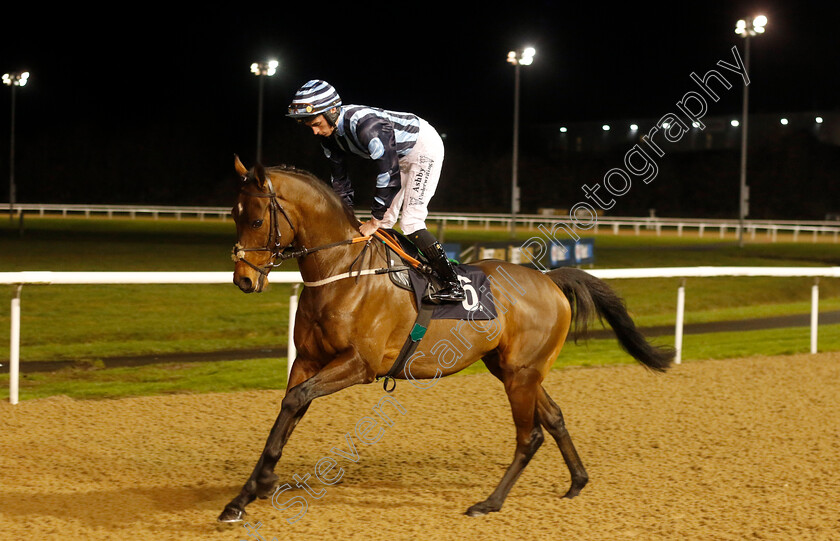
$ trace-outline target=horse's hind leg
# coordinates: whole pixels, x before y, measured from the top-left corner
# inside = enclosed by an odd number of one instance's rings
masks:
[[[541,375],[536,369],[522,368],[512,373],[497,374],[503,382],[510,402],[516,430],[516,439],[517,443],[514,458],[497,487],[487,499],[472,506],[465,513],[470,516],[479,516],[500,510],[509,492],[530,460],[545,439],[536,417],[535,406],[537,393],[540,392]]]
[[[556,441],[571,475],[571,487],[563,497],[574,498],[588,482],[588,476],[565,426],[563,415],[559,407],[546,392],[544,388],[540,387],[537,399],[537,412],[540,422]]]

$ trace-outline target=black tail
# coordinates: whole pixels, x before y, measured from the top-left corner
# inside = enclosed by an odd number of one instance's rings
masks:
[[[568,299],[572,308],[572,317],[575,340],[586,337],[588,325],[596,313],[601,318],[605,319],[613,329],[622,348],[633,357],[650,369],[663,372],[669,368],[675,356],[675,350],[671,347],[652,346],[639,331],[627,311],[623,301],[605,282],[579,269],[573,268],[559,268],[545,274],[557,284]]]

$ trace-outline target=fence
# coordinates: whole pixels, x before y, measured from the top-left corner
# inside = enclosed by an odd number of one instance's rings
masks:
[[[42,216],[49,214],[95,216],[104,216],[111,218],[118,216],[130,217],[147,216],[156,219],[163,217],[172,217],[179,220],[186,217],[226,219],[230,214],[230,207],[197,207],[116,205],[49,204],[15,204],[15,210]],[[629,230],[638,236],[643,231],[652,231],[657,235],[670,231],[682,236],[687,230],[695,231],[700,237],[716,233],[723,238],[728,232],[737,233],[741,227],[738,219],[706,219],[639,217],[598,217],[589,233],[598,233],[605,228],[615,234]],[[791,221],[753,220],[744,220],[743,227],[745,235],[754,241],[759,235],[776,243],[779,234],[791,234],[794,241],[800,241],[799,236],[806,235],[815,243],[821,236],[830,238],[836,244],[840,239],[840,222],[824,221]],[[439,222],[443,228],[457,223],[467,228],[471,225],[509,227],[513,218],[510,214],[498,213],[450,213],[434,212],[429,214],[429,221]],[[548,226],[561,222],[568,222],[568,217],[540,214],[522,214],[515,217],[516,225],[532,229],[541,224]]]
[[[232,284],[232,272],[75,272],[22,271],[18,272],[0,272],[0,284],[15,286],[11,303],[10,366],[10,404],[17,404],[19,399],[20,323],[21,308],[20,295],[23,285],[143,284]],[[817,279],[821,277],[840,278],[840,267],[702,267],[682,267],[588,270],[590,274],[603,279],[683,278],[677,292],[675,333],[676,363],[681,363],[685,300],[685,278],[700,277],[815,277],[811,293],[810,352],[817,353],[818,319],[818,303],[819,295]],[[295,284],[289,304],[290,313],[288,335],[288,370],[291,370],[291,361],[296,355],[294,344],[294,316],[297,306],[297,292],[302,280],[300,272],[272,272],[272,282]]]

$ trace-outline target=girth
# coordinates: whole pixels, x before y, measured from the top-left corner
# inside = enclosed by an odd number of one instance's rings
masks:
[[[427,330],[436,306],[425,303],[421,303],[418,309],[418,313],[414,325],[401,350],[390,369],[386,374],[376,380],[383,379],[383,389],[387,392],[391,392],[395,389],[396,383],[395,376],[404,370],[408,359],[412,356]],[[390,379],[392,383],[390,390],[388,384]]]

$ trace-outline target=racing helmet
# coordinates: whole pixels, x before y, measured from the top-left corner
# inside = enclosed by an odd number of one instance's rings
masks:
[[[307,82],[297,90],[291,103],[288,107],[288,112],[286,116],[302,121],[320,114],[324,114],[328,121],[334,125],[338,114],[329,114],[332,108],[339,108],[342,103],[341,99],[335,88],[325,81],[315,79]]]

